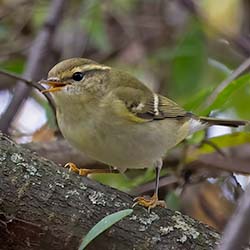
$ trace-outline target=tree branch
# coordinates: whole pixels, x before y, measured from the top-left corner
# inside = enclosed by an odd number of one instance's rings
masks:
[[[28,79],[32,79],[32,81],[38,81],[42,76],[45,70],[44,63],[48,54],[49,49],[52,43],[52,39],[54,35],[57,26],[62,16],[64,6],[66,1],[64,0],[54,0],[51,5],[49,14],[44,26],[36,38],[33,45],[30,50],[28,58],[27,66],[24,75],[23,73],[23,78]],[[23,83],[22,81],[18,81],[16,86],[12,100],[5,112],[2,116],[0,122],[0,130],[6,133],[8,132],[8,129],[14,117],[15,116],[24,100],[28,97],[31,89],[28,85]]]
[[[46,249],[61,250],[68,249],[72,250],[77,249],[81,239],[101,218],[116,211],[131,207],[133,198],[124,193],[75,174],[70,174],[63,168],[43,158],[37,156],[21,146],[14,143],[8,138],[0,134],[0,220],[0,244],[2,250],[18,249],[23,250]],[[150,215],[144,208],[137,207],[131,216],[116,224],[91,243],[88,249],[125,249],[146,250],[155,249],[214,249],[219,239],[219,235],[209,227],[179,213],[163,208],[155,208]]]
[[[13,78],[19,81],[21,81],[27,84],[28,86],[33,87],[40,91],[45,90],[45,89],[42,85],[19,76],[11,72],[6,71],[4,70],[0,70],[0,74],[7,76],[11,78]],[[55,115],[56,115],[56,110],[54,102],[50,94],[48,93],[43,93],[46,98],[48,101]]]

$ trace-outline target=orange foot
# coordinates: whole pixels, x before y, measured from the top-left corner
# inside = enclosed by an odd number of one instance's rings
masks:
[[[82,176],[87,176],[92,173],[92,169],[83,169],[79,168],[73,163],[70,162],[66,164],[65,163],[64,167],[69,168],[69,172],[73,171],[73,172],[77,173]]]
[[[137,206],[135,205],[140,205],[145,207],[149,209],[147,210],[150,211],[150,209],[156,207],[156,206],[160,206],[166,208],[167,206],[165,202],[166,201],[160,200],[158,200],[158,195],[156,194],[154,194],[151,198],[139,197],[134,198],[135,203],[134,203],[132,207]]]
[[[78,168],[74,163],[68,162],[70,163],[65,164],[65,166],[63,166],[69,168],[70,173],[72,171],[82,176],[88,176],[89,174],[100,173],[119,173],[119,171],[118,170],[106,169],[90,169]]]

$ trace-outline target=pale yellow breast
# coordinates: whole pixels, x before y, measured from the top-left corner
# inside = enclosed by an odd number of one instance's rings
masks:
[[[174,119],[168,119],[136,124],[128,123],[124,125],[124,121],[115,120],[111,117],[104,120],[103,117],[99,120],[98,118],[93,119],[93,115],[88,112],[79,111],[77,117],[70,118],[70,114],[67,115],[58,113],[58,117],[59,125],[65,138],[74,146],[89,156],[95,159],[117,168],[123,171],[127,168],[144,168],[153,167],[155,161],[161,159],[169,149],[173,147],[187,136],[188,132],[188,123],[183,123]]]

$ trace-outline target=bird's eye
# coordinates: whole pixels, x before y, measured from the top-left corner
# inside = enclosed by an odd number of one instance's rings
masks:
[[[83,79],[84,75],[82,72],[76,72],[72,75],[72,79],[76,81],[81,81]]]

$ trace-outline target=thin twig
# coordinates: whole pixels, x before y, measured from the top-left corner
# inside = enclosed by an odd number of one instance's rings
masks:
[[[249,184],[245,192],[242,196],[239,201],[238,206],[234,214],[230,220],[224,232],[221,243],[217,249],[218,250],[228,250],[243,249],[244,245],[248,243],[250,236],[250,202],[250,186]]]
[[[21,81],[27,84],[28,85],[33,87],[40,91],[45,90],[45,88],[41,85],[31,81],[31,80],[26,79],[23,77],[17,75],[11,72],[6,71],[4,70],[0,70],[0,74],[7,76],[16,80]],[[54,113],[55,115],[56,113],[56,111],[54,102],[50,94],[48,93],[43,93],[46,98],[48,101]]]
[[[219,93],[225,89],[230,83],[240,75],[248,68],[250,67],[250,57],[244,61],[239,67],[230,74],[228,78],[227,78],[218,85],[212,93],[207,99],[204,104],[204,108],[206,108],[210,106],[214,101],[217,97]]]
[[[207,144],[208,145],[217,151],[222,157],[226,157],[226,154],[222,151],[218,145],[212,141],[211,141],[206,138],[204,139],[203,139],[199,146],[201,147],[203,144]]]
[[[30,80],[26,79],[11,72],[9,72],[5,70],[0,69],[0,74],[7,76],[11,78],[14,78],[15,80],[19,80],[24,82],[34,87],[36,86],[33,86],[33,82]]]
[[[42,76],[45,72],[46,68],[44,67],[44,63],[49,54],[49,50],[52,45],[52,40],[54,36],[57,27],[62,17],[63,10],[67,1],[63,0],[53,0],[49,9],[49,13],[47,18],[44,23],[43,27],[38,34],[30,50],[25,71],[22,78],[31,79],[34,81],[38,81]],[[0,124],[0,130],[5,133],[8,133],[8,130],[12,121],[22,104],[28,96],[31,89],[29,85],[23,83],[23,81],[18,81],[15,88],[13,97],[9,105],[4,113],[1,117]]]

